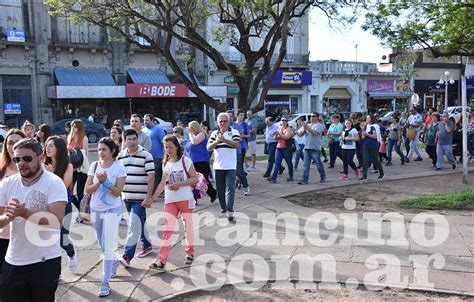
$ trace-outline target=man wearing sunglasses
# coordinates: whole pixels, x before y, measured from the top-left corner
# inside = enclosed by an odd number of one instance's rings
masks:
[[[314,111],[311,115],[311,124],[303,123],[303,135],[305,135],[304,162],[304,170],[302,179],[297,183],[301,185],[308,184],[310,167],[313,160],[315,161],[320,175],[320,182],[326,182],[326,177],[325,170],[323,164],[321,160],[321,150],[322,144],[321,135],[324,131],[324,127],[319,121],[319,114]]]
[[[50,301],[54,300],[61,268],[60,230],[68,198],[66,188],[62,180],[54,174],[43,169],[41,163],[42,146],[35,139],[25,138],[15,143],[13,160],[16,164],[19,172],[3,181],[0,186],[0,228],[11,222],[11,236],[3,268],[1,301],[29,301],[33,300]]]

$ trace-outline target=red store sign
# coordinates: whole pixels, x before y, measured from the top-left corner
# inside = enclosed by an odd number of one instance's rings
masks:
[[[185,84],[126,84],[126,98],[169,98],[188,97],[189,95],[188,89]]]

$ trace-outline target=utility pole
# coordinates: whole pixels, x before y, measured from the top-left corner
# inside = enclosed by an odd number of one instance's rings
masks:
[[[358,44],[355,44],[355,61],[358,62]]]

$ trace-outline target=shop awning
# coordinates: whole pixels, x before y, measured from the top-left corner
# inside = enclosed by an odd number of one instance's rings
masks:
[[[379,98],[407,98],[412,94],[409,92],[371,92],[367,94],[370,96],[368,97]]]
[[[104,69],[94,70],[76,70],[61,68],[55,68],[54,73],[58,85],[63,86],[117,86],[111,74],[108,70]]]
[[[127,71],[133,83],[138,84],[169,84],[171,83],[166,74],[166,73],[160,70],[141,70],[131,69]]]
[[[346,88],[331,88],[324,94],[323,98],[334,99],[351,99],[352,96],[351,95],[347,90]]]

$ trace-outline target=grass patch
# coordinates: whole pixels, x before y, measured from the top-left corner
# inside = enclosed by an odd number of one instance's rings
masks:
[[[464,190],[456,192],[440,194],[436,195],[428,195],[406,200],[399,203],[402,208],[415,208],[433,210],[447,209],[460,210],[468,208],[474,206],[474,187]]]

